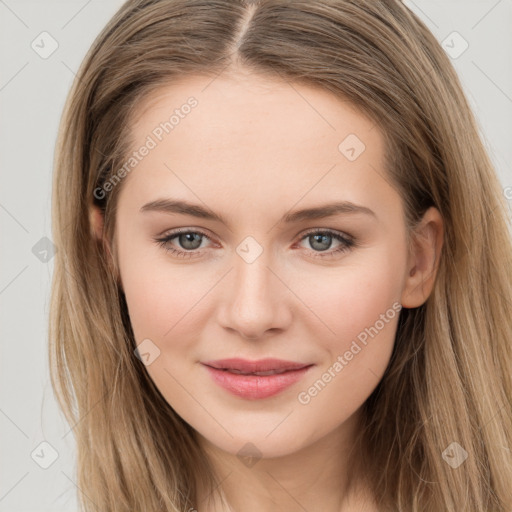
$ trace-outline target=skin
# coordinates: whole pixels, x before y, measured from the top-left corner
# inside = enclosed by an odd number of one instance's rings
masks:
[[[140,147],[154,128],[194,95],[199,104],[124,178],[118,204],[114,245],[137,345],[149,337],[161,353],[146,369],[168,402],[199,434],[200,441],[213,463],[229,506],[208,502],[202,489],[198,496],[198,511],[242,510],[248,512],[312,510],[337,511],[376,510],[367,488],[347,486],[347,455],[353,443],[361,408],[382,377],[392,352],[398,319],[397,313],[308,404],[299,403],[298,394],[308,390],[366,328],[373,325],[396,302],[409,309],[422,305],[431,293],[442,244],[443,224],[438,210],[429,208],[418,228],[416,242],[408,249],[401,197],[385,177],[383,137],[375,125],[349,104],[322,89],[270,80],[241,70],[215,78],[191,77],[158,90],[142,102],[132,124],[133,148]],[[273,357],[315,365],[301,381],[272,398],[249,401],[235,396],[216,385],[200,362],[229,357],[252,359]],[[368,207],[376,214],[344,213],[329,217],[286,224],[279,221],[286,212],[343,200]],[[178,259],[153,240],[179,227],[206,232],[194,257]],[[186,200],[221,214],[229,224],[183,214],[139,211],[145,203],[166,198]],[[306,232],[312,228],[333,230],[356,238],[357,246],[333,254],[342,243],[329,237],[324,252]],[[356,134],[367,148],[352,162],[337,147],[350,134]],[[235,250],[250,235],[264,250],[254,262],[248,263]],[[262,457],[249,467],[236,455],[248,442],[255,446]],[[93,209],[90,216],[98,237],[102,236],[102,216]],[[166,245],[187,251],[177,236]]]

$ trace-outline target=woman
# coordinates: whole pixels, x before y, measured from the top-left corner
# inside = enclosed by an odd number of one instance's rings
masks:
[[[85,510],[124,511],[298,510],[507,511],[512,509],[511,317],[512,291],[512,246],[499,184],[458,79],[444,51],[421,21],[398,1],[329,1],[131,0],[125,3],[97,38],[80,69],[63,116],[54,177],[53,229],[57,247],[50,325],[50,361],[53,386],[77,437],[79,497]]]

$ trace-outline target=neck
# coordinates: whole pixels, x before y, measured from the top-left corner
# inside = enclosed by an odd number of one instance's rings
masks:
[[[219,449],[203,437],[199,437],[200,443],[212,465],[218,486],[215,492],[209,495],[201,487],[198,492],[197,508],[198,512],[269,512],[277,510],[285,510],[291,512],[309,510],[321,510],[325,512],[349,512],[363,510],[368,511],[375,510],[368,491],[362,484],[354,466],[349,468],[359,416],[355,414],[336,430],[317,441],[295,452],[284,456],[248,461]]]

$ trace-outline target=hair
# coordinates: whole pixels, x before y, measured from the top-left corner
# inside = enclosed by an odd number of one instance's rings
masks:
[[[51,381],[60,406],[76,437],[78,497],[83,511],[187,511],[194,506],[199,481],[213,488],[215,477],[204,453],[199,449],[195,431],[169,406],[134,353],[135,343],[113,248],[116,204],[122,181],[100,200],[93,192],[113,177],[130,151],[130,124],[140,102],[156,89],[190,76],[215,76],[244,69],[267,78],[318,87],[353,105],[382,131],[386,148],[386,173],[402,199],[407,230],[410,234],[430,206],[438,208],[444,223],[443,246],[433,291],[422,306],[401,311],[392,355],[383,378],[363,406],[363,421],[352,457],[370,483],[381,510],[420,511],[460,510],[509,512],[512,508],[512,343],[512,246],[503,192],[456,73],[438,41],[420,19],[398,0],[263,0],[251,3],[232,0],[129,0],[120,8],[93,43],[80,68],[65,105],[57,143],[53,183],[52,228],[57,250],[53,275],[49,329],[49,354]],[[454,441],[467,451],[469,457],[455,470],[443,460],[442,452]],[[104,214],[103,240],[95,237],[88,212],[93,204]]]

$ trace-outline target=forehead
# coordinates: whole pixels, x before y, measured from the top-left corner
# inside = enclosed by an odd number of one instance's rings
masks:
[[[175,110],[181,120],[189,118],[182,128],[174,131],[173,136],[180,132],[187,136],[187,125],[193,125],[194,131],[201,130],[198,135],[231,135],[225,142],[231,144],[237,135],[245,139],[252,136],[261,138],[263,128],[269,141],[278,144],[293,138],[309,138],[318,135],[325,137],[330,131],[335,141],[350,131],[370,143],[379,143],[380,135],[373,122],[341,95],[336,95],[318,86],[299,84],[244,72],[216,76],[194,76],[182,77],[156,89],[141,99],[132,117],[132,134],[141,136],[151,132],[152,127],[169,120]],[[192,109],[186,107],[193,97],[197,105]],[[217,143],[223,142],[220,136],[216,136]],[[277,140],[271,135],[281,135]]]
[[[296,202],[307,193],[312,201],[323,198],[326,192],[339,196],[346,194],[356,201],[380,194],[379,188],[385,187],[384,172],[384,141],[378,127],[345,99],[321,88],[272,79],[244,73],[226,76],[196,76],[184,78],[155,90],[140,102],[130,125],[134,152],[151,138],[154,146],[129,175],[125,184],[148,196],[181,190],[191,198],[190,193],[214,201],[233,201],[238,193],[249,201],[257,197],[261,206],[275,202]]]

